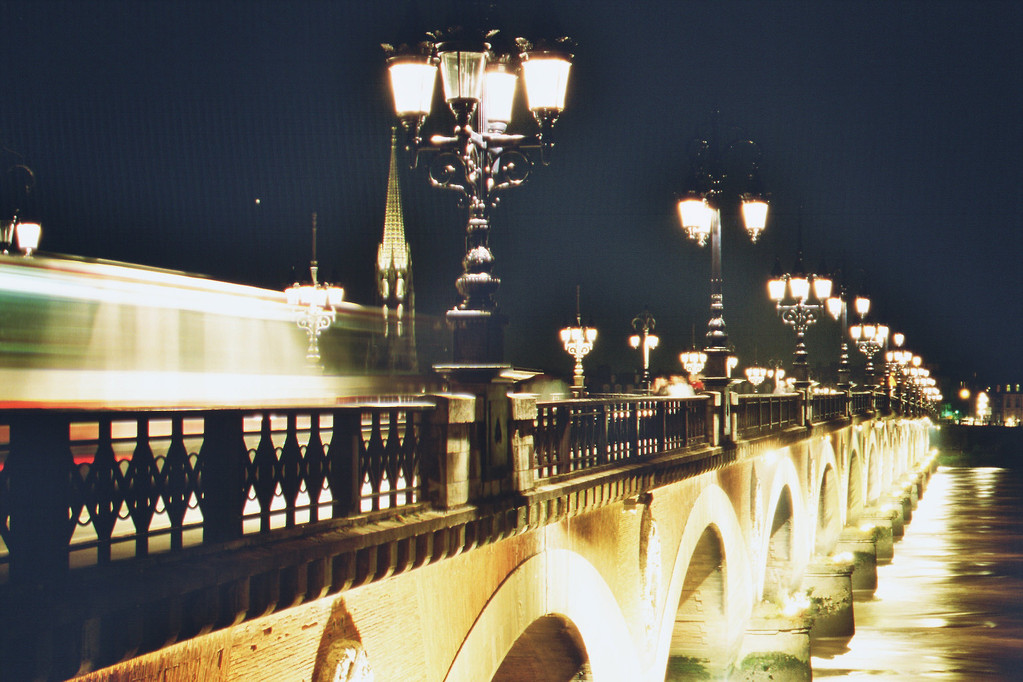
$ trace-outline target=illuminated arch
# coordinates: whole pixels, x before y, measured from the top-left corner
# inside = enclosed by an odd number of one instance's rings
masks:
[[[861,459],[855,450],[850,454],[846,482],[846,506],[845,525],[851,525],[856,524],[864,510],[865,488],[864,474]]]
[[[718,665],[729,665],[737,652],[746,623],[752,608],[753,599],[749,555],[732,502],[718,485],[712,484],[703,489],[687,517],[665,596],[653,670],[662,672],[642,677],[632,676],[624,679],[658,679],[668,667],[677,617],[690,607],[688,597],[702,588],[721,612],[721,617],[715,624],[716,652],[706,652],[705,658],[713,656]],[[694,650],[695,658],[700,658],[699,652]]]
[[[771,480],[770,491],[767,497],[769,504],[761,537],[753,541],[758,543],[759,550],[758,555],[763,559],[756,568],[758,577],[757,593],[764,597],[764,591],[768,558],[772,550],[770,545],[774,536],[776,554],[782,537],[776,534],[782,529],[775,527],[775,522],[787,516],[791,517],[790,545],[786,551],[793,559],[788,577],[795,578],[802,570],[808,557],[806,546],[809,538],[807,530],[809,524],[801,479],[790,457],[779,457]],[[783,508],[779,517],[779,505],[789,504],[790,508],[788,514]]]
[[[578,629],[571,621],[559,614],[550,614],[535,620],[518,638],[493,677],[491,682],[516,682],[520,680],[529,680],[535,682],[562,682],[579,679],[591,679],[590,669],[585,647]]]
[[[641,666],[632,637],[615,597],[599,572],[583,557],[569,550],[555,549],[530,557],[512,571],[489,600],[460,647],[445,679],[451,682],[476,682],[493,679],[503,662],[523,636],[532,639],[538,632],[529,630],[539,622],[538,630],[549,629],[555,625],[554,619],[570,631],[564,636],[572,640],[589,662],[590,679],[614,681],[633,678]],[[558,647],[565,650],[563,638]]]
[[[809,499],[815,500],[816,524],[814,530],[813,549],[815,554],[826,554],[836,541],[842,526],[841,481],[837,472],[840,470],[835,452],[830,440],[824,439],[817,459],[818,465],[816,470],[819,472]]]
[[[817,521],[814,538],[814,553],[818,555],[824,555],[830,552],[836,542],[843,526],[840,493],[840,482],[834,466],[830,462],[824,464],[824,469],[820,479],[817,497]]]

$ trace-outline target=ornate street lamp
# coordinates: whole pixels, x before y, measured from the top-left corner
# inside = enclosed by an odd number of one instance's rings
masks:
[[[764,382],[768,375],[768,368],[757,365],[753,365],[745,368],[745,374],[749,382],[754,388],[754,393],[759,392],[759,386]]]
[[[9,254],[14,247],[27,257],[31,257],[38,248],[41,237],[42,228],[38,222],[23,221],[21,217],[21,208],[16,208],[11,219],[0,223],[0,253]],[[9,173],[18,173],[23,179],[18,183],[23,185],[24,199],[28,198],[35,183],[34,172],[27,166],[23,164],[17,164],[8,169]]]
[[[592,350],[598,331],[592,327],[584,327],[581,322],[581,316],[579,304],[579,290],[577,286],[577,306],[576,325],[563,328],[560,332],[560,338],[565,349],[575,360],[572,389],[574,398],[582,398],[585,393],[584,377],[582,360]]]
[[[40,223],[28,222],[20,222],[17,217],[0,225],[0,252],[7,255],[12,248],[17,248],[24,256],[29,257],[37,250],[40,241],[42,229]]]
[[[793,270],[785,274],[777,260],[768,284],[769,298],[775,302],[777,311],[783,322],[794,329],[796,336],[796,348],[794,354],[793,367],[796,389],[806,389],[810,385],[808,361],[808,354],[805,343],[805,335],[809,327],[815,324],[831,293],[832,282],[830,278],[823,274],[806,274],[802,260],[802,250],[799,249]]]
[[[657,347],[659,343],[659,337],[652,333],[656,323],[655,319],[647,309],[632,320],[632,325],[637,334],[630,336],[629,341],[631,347],[641,349],[642,356],[643,378],[642,376],[643,387],[646,392],[650,392],[649,359],[649,352]]]
[[[707,353],[692,348],[691,350],[680,353],[680,361],[687,373],[692,377],[700,373],[706,364],[708,359]]]
[[[866,358],[865,373],[871,386],[876,387],[877,383],[873,361],[874,355],[880,350],[886,347],[890,328],[882,324],[872,324],[864,321],[870,307],[869,299],[859,296],[856,300],[856,308],[860,318],[859,324],[851,326],[849,330],[850,336],[855,343],[860,352],[864,354]]]
[[[503,360],[503,317],[498,312],[494,298],[501,281],[492,274],[494,259],[489,247],[490,214],[502,192],[525,182],[533,165],[529,149],[539,147],[539,160],[546,165],[552,145],[551,131],[563,108],[572,56],[566,51],[567,39],[561,39],[558,45],[536,45],[517,37],[514,52],[503,53],[494,49],[491,43],[498,31],[490,31],[477,40],[451,40],[436,34],[414,48],[386,46],[395,110],[405,129],[410,165],[415,167],[422,152],[433,152],[429,167],[430,185],[457,193],[468,209],[463,273],[455,282],[462,301],[446,315],[454,333],[453,361],[460,367],[498,366]],[[438,65],[446,103],[456,120],[451,135],[436,135],[424,140],[419,132],[430,113]],[[535,135],[508,134],[518,73],[524,78],[527,104],[540,129]]]
[[[295,320],[298,327],[306,332],[308,339],[306,359],[310,365],[318,365],[321,359],[318,342],[321,333],[331,326],[336,317],[335,307],[342,302],[344,289],[318,281],[318,264],[316,258],[316,213],[312,217],[312,257],[310,261],[310,275],[311,283],[307,284],[296,283],[285,290],[287,304],[295,307]]]
[[[912,358],[912,352],[904,348],[905,336],[897,332],[890,335],[893,348],[885,353],[885,365],[886,387],[889,397],[900,397],[899,390],[902,384],[905,370]]]
[[[721,259],[721,206],[731,198],[738,198],[746,229],[754,244],[766,226],[768,201],[755,185],[759,149],[752,140],[741,139],[726,146],[720,144],[716,115],[713,133],[708,139],[695,140],[692,154],[693,174],[686,192],[678,202],[679,217],[687,236],[702,246],[710,240],[711,254],[710,305],[711,316],[708,322],[705,351],[707,357],[706,382],[708,388],[724,388],[729,382],[727,358],[729,354],[723,302]],[[745,150],[747,170],[742,189],[726,169],[725,156],[734,159],[741,156]]]
[[[850,390],[850,377],[849,349],[844,330],[848,327],[848,293],[844,283],[835,283],[838,285],[833,287],[833,295],[826,300],[826,308],[833,320],[839,322],[841,340],[838,370],[838,379],[837,386],[839,390]]]
[[[772,380],[776,389],[783,383],[786,373],[780,361],[772,360],[768,362],[769,368],[767,372],[767,378]]]

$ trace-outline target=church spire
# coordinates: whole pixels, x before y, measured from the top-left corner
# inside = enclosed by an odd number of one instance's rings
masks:
[[[398,181],[398,166],[397,155],[398,147],[396,131],[392,128],[390,163],[386,198],[383,237],[378,249],[377,264],[378,290],[384,304],[399,304],[405,302],[410,288],[410,250],[405,237],[402,205]]]

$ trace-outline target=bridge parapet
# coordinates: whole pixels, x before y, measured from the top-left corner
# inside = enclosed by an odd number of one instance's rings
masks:
[[[637,498],[648,490],[728,465],[735,460],[734,442],[717,442],[725,410],[709,394],[688,398],[632,396],[538,404],[532,395],[504,395],[501,422],[482,420],[489,408],[477,395],[437,395],[383,404],[210,410],[13,410],[0,414],[0,610],[7,614],[2,658],[24,655],[33,676],[7,662],[0,677],[53,679],[185,638],[377,580],[608,504]],[[755,440],[777,435],[796,440],[807,423],[806,401],[798,394],[731,397],[732,439]],[[817,424],[874,409],[872,394],[840,394],[813,403],[810,416]],[[502,467],[487,461],[486,447],[492,439],[508,442],[508,456]],[[10,620],[27,609],[32,619]]]
[[[435,403],[422,400],[381,405],[245,410],[118,410],[96,411],[16,410],[0,415],[0,435],[7,436],[0,449],[0,578],[31,582],[55,578],[73,568],[140,557],[206,543],[226,543],[247,536],[362,513],[424,504],[423,474],[424,448],[432,445],[427,428],[437,411]]]

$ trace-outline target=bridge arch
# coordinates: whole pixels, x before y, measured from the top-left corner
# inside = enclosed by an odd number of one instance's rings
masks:
[[[461,645],[445,678],[449,682],[474,682],[497,679],[503,663],[511,656],[543,655],[550,669],[564,670],[577,661],[593,681],[635,679],[641,664],[628,626],[612,591],[595,567],[579,554],[565,549],[553,549],[532,556],[514,569],[490,598]],[[544,641],[544,636],[554,636],[553,642]],[[542,649],[544,642],[554,645]]]
[[[824,468],[818,488],[817,505],[817,524],[815,529],[814,546],[814,553],[818,555],[826,555],[834,547],[842,528],[840,489],[840,481],[833,462],[824,462]]]
[[[723,672],[737,654],[743,632],[743,626],[752,609],[752,582],[747,551],[740,524],[728,495],[715,483],[704,487],[688,515],[675,558],[665,597],[653,671],[668,671],[669,664],[702,667],[704,672]],[[655,679],[664,674],[652,672],[645,679]]]
[[[846,482],[846,515],[845,522],[847,526],[857,523],[864,510],[864,502],[866,490],[863,467],[859,453],[854,450],[850,453]]]
[[[571,621],[559,614],[550,614],[533,621],[517,639],[493,677],[491,682],[515,682],[519,680],[530,680],[538,682],[562,682],[579,679],[591,679],[585,646],[579,631]]]
[[[883,462],[880,461],[881,457],[880,448],[873,429],[868,427],[864,435],[864,449],[867,467],[866,493],[865,502],[868,506],[874,503],[879,499],[882,489],[882,474]]]
[[[760,580],[758,587],[761,599],[773,599],[782,596],[795,586],[794,582],[806,564],[801,558],[806,557],[805,544],[808,538],[805,499],[800,477],[790,456],[778,457],[770,483],[769,504],[761,537],[753,540],[760,548],[759,556],[764,560],[758,568]]]

